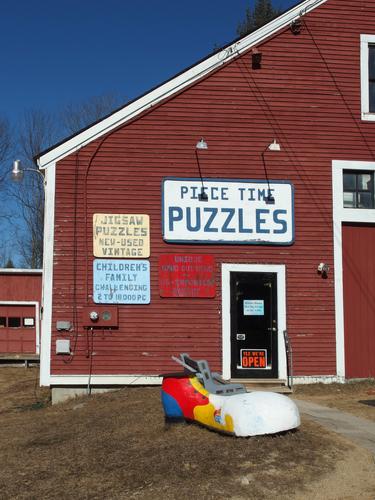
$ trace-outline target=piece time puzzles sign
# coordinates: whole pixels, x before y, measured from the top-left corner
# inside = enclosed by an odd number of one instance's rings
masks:
[[[199,195],[202,189],[202,181],[198,179],[181,179],[171,178],[163,180],[163,239],[168,242],[185,242],[263,244],[288,245],[293,243],[294,237],[293,188],[290,182],[270,182],[269,187],[267,181],[225,180],[203,179],[203,185],[207,200],[200,200]],[[272,198],[272,204],[268,200],[269,190]]]

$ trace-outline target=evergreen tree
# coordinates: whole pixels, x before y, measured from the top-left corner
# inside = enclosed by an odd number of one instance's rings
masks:
[[[270,21],[277,17],[282,12],[278,9],[275,9],[272,4],[272,0],[255,0],[255,4],[253,8],[249,6],[246,10],[245,15],[245,19],[238,24],[237,31],[238,36],[244,36],[252,32],[266,24]]]
[[[9,258],[6,263],[5,268],[10,269],[10,268],[14,268],[15,267],[13,262],[11,258]]]

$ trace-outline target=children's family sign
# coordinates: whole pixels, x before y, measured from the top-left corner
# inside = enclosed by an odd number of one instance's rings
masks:
[[[193,242],[229,244],[264,244],[287,245],[292,244],[294,239],[293,188],[292,183],[279,181],[275,182],[238,180],[190,179],[169,178],[163,181],[163,239],[168,242]],[[203,189],[205,195],[203,200],[200,195]]]
[[[146,260],[125,260],[103,259],[95,259],[93,265],[94,302],[98,304],[150,304],[150,263]]]
[[[99,213],[93,215],[93,251],[95,257],[108,258],[146,258],[150,256],[150,222],[149,215],[143,214],[105,214]]]

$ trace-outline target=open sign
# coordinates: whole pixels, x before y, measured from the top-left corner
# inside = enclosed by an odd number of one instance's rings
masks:
[[[252,369],[267,369],[267,350],[257,350],[241,349],[241,368]]]

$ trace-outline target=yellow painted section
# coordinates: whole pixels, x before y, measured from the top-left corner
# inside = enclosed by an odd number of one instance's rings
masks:
[[[225,415],[225,420],[223,424],[215,420],[215,412],[218,417],[220,416],[220,411],[216,411],[214,406],[210,403],[204,405],[196,406],[194,409],[194,419],[198,422],[206,426],[225,432],[234,433],[234,429],[233,420],[229,415]],[[209,393],[203,386],[196,377],[192,377],[190,381],[193,387],[201,394],[209,398]]]
[[[209,393],[199,381],[197,377],[191,377],[190,380],[191,385],[193,386],[196,391],[203,395],[207,397],[209,396]]]
[[[225,422],[222,424],[215,420],[215,407],[210,403],[203,406],[198,406],[194,408],[194,414],[195,420],[209,427],[223,431],[233,433],[234,431],[234,427],[232,418],[228,415],[225,416]]]
[[[93,215],[93,252],[95,257],[106,258],[148,258],[150,255],[150,219],[148,214],[108,214],[98,213]]]

